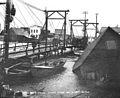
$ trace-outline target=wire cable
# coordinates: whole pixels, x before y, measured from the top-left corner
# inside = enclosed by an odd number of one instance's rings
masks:
[[[37,24],[36,20],[35,20],[27,8],[25,6],[25,10],[26,9],[28,13],[36,24]],[[27,5],[27,7],[28,7],[28,6]]]
[[[49,22],[49,23],[51,27],[51,29],[55,29],[50,21]]]
[[[5,16],[0,12],[1,19],[4,21],[5,19],[4,20]]]
[[[51,24],[54,29],[55,29],[55,27],[52,20],[51,19]]]
[[[16,16],[15,18],[25,27],[25,26]]]
[[[43,24],[41,20],[40,20],[30,8],[31,7],[28,7],[29,9],[33,14],[39,21],[43,26]]]
[[[40,11],[45,12],[45,11],[32,5],[23,1],[24,0],[17,0],[22,3],[35,9]]]
[[[20,13],[22,16],[24,20],[27,25],[28,26],[29,26],[25,18],[20,9],[18,5],[16,4],[18,9],[20,12]]]

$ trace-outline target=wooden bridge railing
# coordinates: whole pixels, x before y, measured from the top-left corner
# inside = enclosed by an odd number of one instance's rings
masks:
[[[9,56],[10,58],[14,58],[24,56],[29,56],[37,54],[39,55],[44,53],[45,51],[45,47],[46,49],[45,44],[46,43],[40,43],[42,44],[37,44],[37,45],[33,50],[32,44],[17,45],[11,46],[9,48]],[[62,49],[63,45],[63,43],[59,43],[55,44],[51,42],[49,42],[47,46],[47,50],[46,48],[47,52],[55,51],[61,49]],[[4,51],[4,47],[3,45],[0,49],[0,58],[3,58]]]

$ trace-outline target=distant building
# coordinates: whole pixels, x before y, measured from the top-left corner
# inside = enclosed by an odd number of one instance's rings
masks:
[[[10,39],[16,39],[16,36],[21,35],[19,36],[24,36],[28,38],[30,33],[30,29],[28,27],[24,27],[18,28],[13,27],[11,28],[10,29],[9,36],[10,34]],[[4,35],[5,31],[3,29],[0,34],[0,41],[3,41],[4,39]]]
[[[15,33],[14,34],[18,35],[22,35],[28,37],[29,37],[29,31],[26,30],[22,28],[10,28],[10,31],[14,31],[12,32],[10,32],[10,34],[14,32]]]
[[[21,27],[22,30],[23,28],[23,30],[28,32],[29,35],[30,33],[30,28],[28,27]]]
[[[34,25],[30,27],[30,37],[34,37],[33,36],[37,39],[38,39],[40,34],[41,34],[41,31],[42,27],[37,25]]]
[[[58,39],[60,38],[62,41],[64,38],[64,30],[62,29],[55,29],[55,38]]]
[[[14,41],[12,42],[22,40],[26,38],[29,38],[29,31],[27,30],[25,30],[21,28],[10,28],[9,37],[9,41]],[[20,38],[22,37],[23,39]],[[23,38],[23,37],[24,37],[25,38]]]
[[[64,30],[62,29],[55,29],[55,34],[59,35],[63,35],[64,34]]]
[[[64,29],[55,29],[55,38],[57,39],[61,38],[59,39],[64,40]],[[66,39],[71,35],[66,34]]]

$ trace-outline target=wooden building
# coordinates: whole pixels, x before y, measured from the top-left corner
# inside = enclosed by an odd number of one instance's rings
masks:
[[[24,29],[18,28],[10,28],[9,35],[9,41],[14,41],[12,42],[22,40],[29,37],[29,32],[25,31]],[[18,37],[22,37],[21,36],[26,38],[22,38],[22,39]]]
[[[113,84],[120,85],[120,35],[111,28],[109,26],[104,32],[100,32],[102,33],[89,45],[88,46],[85,50],[81,57],[77,60],[73,67],[73,72],[75,72],[78,76],[80,79],[84,80],[88,81],[87,80],[96,82],[100,82],[100,84],[107,83]]]

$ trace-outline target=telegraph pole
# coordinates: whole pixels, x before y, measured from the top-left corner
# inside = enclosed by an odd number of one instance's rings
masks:
[[[98,29],[97,19],[98,13],[96,13],[96,30],[95,37],[97,37]]]
[[[72,21],[70,21],[70,25],[71,23],[70,28],[70,41],[71,43],[74,36],[73,33],[73,26],[72,28],[73,24],[72,26]]]
[[[66,42],[66,18],[67,14],[66,16],[67,12],[65,11],[64,24],[64,46],[63,44],[65,50]]]
[[[4,42],[5,48],[4,46],[5,51],[4,56],[4,61],[6,62],[8,60],[8,56],[9,52],[8,54],[9,48],[9,35],[10,21],[10,10],[11,4],[11,0],[7,0],[6,3],[6,7],[5,20],[5,24],[4,31],[5,29],[4,38]]]
[[[45,24],[45,66],[47,63],[47,59],[46,61],[47,57],[46,59],[47,55],[47,52],[46,54],[47,48],[47,41],[48,29],[48,13],[45,9],[45,17],[46,15],[45,19],[46,17]]]
[[[88,14],[88,12],[86,11],[82,13],[85,14],[85,18],[84,25],[84,31],[83,29],[84,33],[84,36],[86,36],[87,32],[87,27],[86,29],[87,25],[86,27],[87,20],[86,19],[86,14]]]
[[[86,21],[86,16],[88,13],[89,12],[85,11],[82,13],[85,14],[85,19]]]

